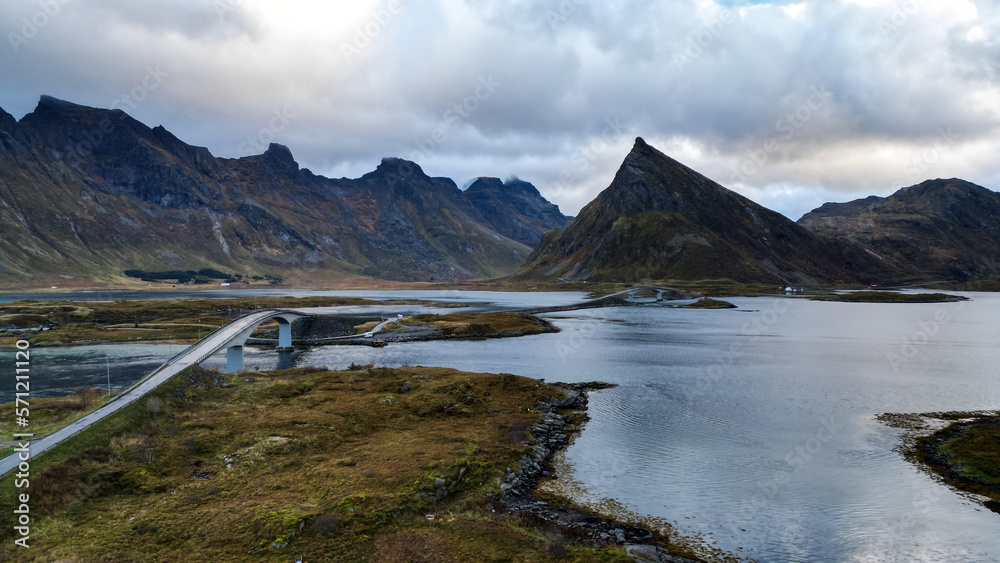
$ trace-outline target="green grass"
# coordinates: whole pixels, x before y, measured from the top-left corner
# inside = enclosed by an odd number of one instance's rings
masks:
[[[961,471],[967,475],[978,478],[986,482],[1000,485],[1000,420],[993,423],[970,426],[965,429],[960,436],[942,444],[940,450],[952,455],[951,462],[961,467]]]
[[[522,377],[419,367],[336,372],[315,368],[224,376],[193,367],[154,392],[34,460],[31,467],[32,546],[30,550],[13,547],[12,512],[0,510],[0,561],[290,561],[302,555],[306,561],[629,561],[621,547],[599,548],[578,544],[542,526],[493,512],[485,501],[527,447],[505,439],[513,425],[537,423],[541,415],[531,408],[544,398],[561,394],[559,390]],[[0,506],[13,506],[13,479],[0,480]],[[431,502],[438,478],[457,485],[440,502]]]
[[[80,387],[74,395],[66,397],[34,398],[29,401],[29,427],[23,428],[15,425],[15,402],[11,402],[0,404],[0,413],[7,415],[0,417],[0,442],[13,442],[13,434],[26,432],[35,434],[36,440],[60,429],[105,404],[108,399],[107,395],[89,387]],[[8,448],[0,451],[0,456],[10,453]]]

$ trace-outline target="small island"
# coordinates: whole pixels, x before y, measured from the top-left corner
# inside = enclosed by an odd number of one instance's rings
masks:
[[[680,306],[677,308],[690,309],[734,309],[739,307],[726,301],[714,299],[706,297],[692,303]]]
[[[860,303],[950,303],[970,300],[966,297],[939,293],[905,293],[877,290],[879,291],[861,291],[846,293],[828,293],[812,297],[813,300],[837,302]]]

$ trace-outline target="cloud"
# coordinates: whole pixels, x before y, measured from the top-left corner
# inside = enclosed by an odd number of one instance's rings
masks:
[[[61,7],[29,41],[0,50],[0,64],[12,79],[0,83],[0,106],[19,117],[44,93],[103,108],[141,83],[151,66],[170,75],[129,112],[149,125],[162,124],[187,142],[207,146],[218,156],[238,157],[267,137],[290,146],[300,164],[322,174],[356,176],[372,170],[382,156],[414,157],[429,174],[453,177],[458,185],[475,176],[520,176],[572,214],[608,185],[636,134],[721,183],[792,216],[827,200],[893,192],[917,170],[928,177],[957,176],[995,188],[1000,186],[1000,163],[989,156],[1000,148],[1000,84],[998,80],[1000,18],[987,0],[736,2],[728,6],[708,0],[654,3],[629,0],[611,4],[566,0],[410,0],[322,3],[299,0],[99,1],[52,0]],[[8,38],[43,8],[35,0],[10,0],[0,7]],[[943,130],[955,137],[940,154],[930,155]],[[275,112],[291,116],[278,132],[269,127]],[[815,90],[830,93],[817,105]],[[484,97],[483,81],[495,85]]]

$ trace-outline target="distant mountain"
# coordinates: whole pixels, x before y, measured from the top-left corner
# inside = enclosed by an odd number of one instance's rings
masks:
[[[802,217],[797,223],[828,240],[854,244],[877,256],[881,265],[880,274],[887,281],[966,281],[1000,275],[1000,193],[959,179],[936,179],[900,190],[886,198],[873,196],[847,203],[828,203]]]
[[[569,218],[563,215],[555,205],[545,200],[532,184],[515,178],[504,182],[496,178],[487,178],[483,177],[474,181],[464,193],[465,197],[475,208],[474,217],[497,232],[511,239],[533,248],[541,241],[542,236],[545,232],[563,227],[569,222]]]
[[[0,277],[24,283],[60,277],[111,280],[125,269],[160,270],[213,268],[240,274],[279,274],[293,280],[363,276],[394,280],[453,281],[510,274],[518,268],[544,232],[569,220],[525,181],[500,184],[484,179],[463,193],[451,179],[429,177],[413,162],[386,157],[376,170],[357,179],[329,179],[300,168],[288,148],[273,143],[264,154],[238,159],[216,158],[205,148],[188,145],[162,127],[150,128],[119,110],[94,109],[43,96],[36,109],[19,122],[0,109]]]
[[[649,146],[639,137],[609,186],[562,230],[547,234],[518,273],[519,278],[561,278],[575,280],[639,281],[645,279],[672,280],[730,279],[740,282],[790,283],[855,282],[874,267],[874,259],[861,251],[835,242],[826,242],[792,221],[725,188]]]

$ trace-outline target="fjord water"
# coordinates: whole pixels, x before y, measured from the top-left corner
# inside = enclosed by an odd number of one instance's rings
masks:
[[[876,413],[997,409],[1000,402],[1000,295],[969,294],[973,302],[938,304],[875,304],[829,303],[779,297],[729,299],[741,309],[714,311],[674,309],[662,304],[568,312],[547,315],[563,332],[503,340],[416,342],[377,348],[347,346],[314,348],[299,355],[295,364],[342,368],[352,364],[448,366],[471,371],[513,373],[561,382],[608,381],[619,387],[591,393],[589,423],[565,456],[593,498],[614,498],[635,512],[662,517],[724,549],[762,561],[1000,561],[1000,517],[920,472],[893,451],[901,431],[874,421]],[[579,294],[504,294],[502,307],[579,300]],[[277,360],[270,351],[248,349],[247,366],[273,367]],[[474,292],[447,292],[455,301],[482,302],[491,298]],[[104,360],[103,348],[86,349],[94,366]],[[156,363],[145,348],[128,346],[147,361]],[[215,356],[205,365],[222,368],[225,358]],[[399,292],[395,298],[412,298],[411,292]],[[123,350],[120,363],[132,362]],[[60,351],[68,362],[73,352]]]
[[[317,348],[303,355],[301,363],[342,367],[352,362],[392,365],[444,365],[472,371],[507,372],[565,382],[609,381],[620,387],[590,394],[591,421],[566,455],[576,475],[596,498],[614,498],[639,513],[663,517],[725,549],[764,561],[1000,561],[1000,517],[939,484],[894,453],[900,431],[873,420],[877,413],[996,409],[1000,400],[1000,323],[1000,296],[976,293],[974,301],[958,304],[870,304],[830,303],[780,298],[734,298],[742,311],[672,310],[661,305],[580,311],[549,315],[563,332],[510,340],[426,342],[375,349]]]

